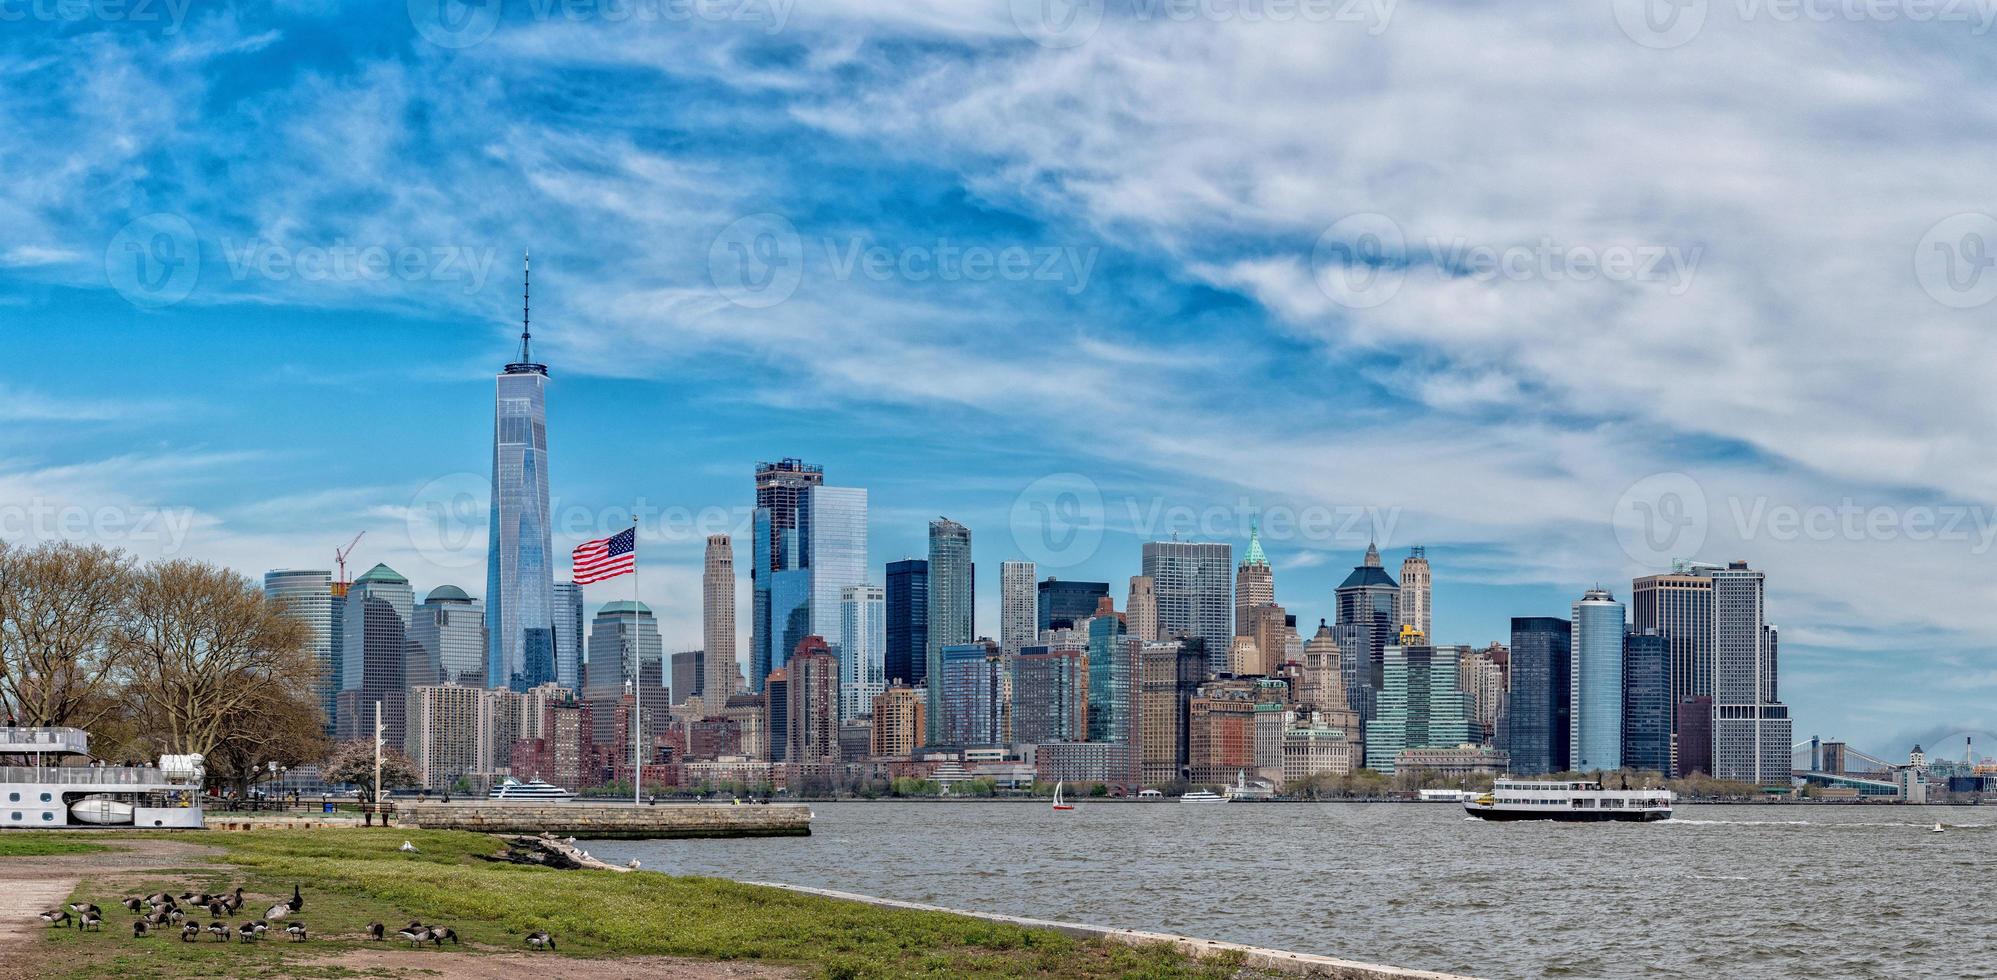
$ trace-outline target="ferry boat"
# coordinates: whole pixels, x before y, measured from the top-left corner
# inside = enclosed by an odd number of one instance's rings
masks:
[[[492,787],[488,796],[489,800],[504,801],[555,802],[575,799],[576,793],[547,783],[537,778],[524,783],[507,776],[502,782]]]
[[[200,795],[204,772],[201,755],[167,755],[155,765],[110,765],[91,760],[87,731],[64,727],[0,727],[0,772],[0,829],[81,827],[198,828],[204,826]]]
[[[1230,797],[1224,796],[1205,790],[1192,790],[1181,795],[1180,801],[1186,803],[1225,803],[1230,801]]]
[[[1487,820],[1547,820],[1576,822],[1625,821],[1645,822],[1663,820],[1671,817],[1673,793],[1660,789],[1606,791],[1598,781],[1555,781],[1500,778],[1494,782],[1493,791],[1463,802],[1466,812],[1475,817]]]

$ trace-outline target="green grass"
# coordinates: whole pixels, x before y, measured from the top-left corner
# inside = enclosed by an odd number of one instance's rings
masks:
[[[647,873],[568,871],[481,862],[472,856],[497,852],[497,839],[479,834],[394,828],[182,834],[173,838],[226,848],[228,867],[156,874],[116,895],[87,880],[77,894],[108,909],[124,894],[166,889],[223,890],[242,883],[250,897],[232,923],[251,918],[299,883],[307,901],[297,917],[311,927],[311,943],[290,943],[276,930],[262,944],[180,943],[176,934],[135,941],[122,908],[109,916],[102,935],[50,929],[50,941],[75,947],[59,961],[78,977],[295,976],[339,974],[308,971],[304,960],[363,945],[362,930],[370,920],[388,924],[390,947],[406,947],[392,933],[411,919],[453,926],[467,946],[423,951],[422,957],[522,950],[525,933],[542,928],[556,937],[561,949],[548,958],[653,954],[708,960],[769,961],[825,977],[1000,977],[1031,976],[1164,978],[1229,976],[1237,972],[1232,962],[1198,962],[1167,949],[1077,940],[1053,932],[996,924],[957,915],[884,909],[718,880]],[[413,854],[396,850],[405,838],[420,848]]]
[[[0,833],[0,857],[68,855],[101,852],[111,849],[99,844],[88,843],[37,832],[12,831]]]

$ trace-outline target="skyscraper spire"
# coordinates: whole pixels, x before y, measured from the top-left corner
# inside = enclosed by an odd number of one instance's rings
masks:
[[[531,260],[530,250],[523,249],[523,328],[519,361],[523,363],[531,362],[530,349],[530,310]]]

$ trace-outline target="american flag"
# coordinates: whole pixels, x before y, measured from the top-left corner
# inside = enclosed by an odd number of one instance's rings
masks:
[[[588,541],[572,551],[573,581],[579,585],[590,584],[635,571],[635,528],[620,532],[607,538]]]

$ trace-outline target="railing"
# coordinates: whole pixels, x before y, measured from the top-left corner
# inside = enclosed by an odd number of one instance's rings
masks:
[[[0,727],[0,753],[65,752],[87,755],[88,735],[83,729],[60,727]]]
[[[142,786],[181,785],[175,781],[168,779],[160,769],[153,767],[32,767],[10,766],[0,768],[0,783],[51,784],[76,784],[98,786]]]

